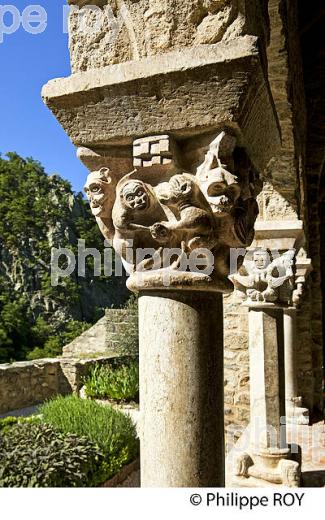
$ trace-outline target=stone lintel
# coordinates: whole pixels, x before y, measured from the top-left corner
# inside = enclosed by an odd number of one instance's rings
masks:
[[[255,223],[255,237],[250,249],[261,247],[272,250],[277,250],[282,251],[292,249],[294,248],[298,250],[302,247],[305,241],[305,237],[302,220],[284,221],[277,220],[271,221],[262,221],[260,220]]]
[[[298,256],[296,260],[296,282],[299,283],[304,283],[309,275],[313,270],[312,263],[311,259],[303,257]]]
[[[261,171],[280,146],[279,127],[268,85],[259,55],[256,37],[246,36],[237,38],[226,44],[201,45],[183,50],[75,74],[67,78],[53,80],[43,87],[42,97],[57,118],[75,145],[95,150],[111,146],[128,147],[131,155],[133,140],[150,135],[169,134],[181,141],[209,133],[216,133],[222,129],[228,129],[237,136],[239,146],[244,146],[256,167]]]

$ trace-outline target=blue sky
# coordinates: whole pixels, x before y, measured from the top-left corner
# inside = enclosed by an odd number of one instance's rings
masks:
[[[52,114],[43,103],[40,95],[42,86],[50,79],[70,75],[70,69],[68,47],[68,38],[63,29],[63,8],[67,0],[11,0],[6,3],[13,5],[22,13],[25,7],[32,4],[42,6],[47,12],[47,26],[43,34],[29,34],[21,27],[14,34],[4,35],[0,48],[1,77],[0,82],[0,152],[4,154],[9,151],[14,151],[23,157],[30,156],[40,161],[48,173],[58,173],[64,178],[70,181],[75,191],[81,191],[87,172],[86,168],[77,160],[74,147]],[[8,25],[12,23],[11,15],[6,15],[4,21]]]

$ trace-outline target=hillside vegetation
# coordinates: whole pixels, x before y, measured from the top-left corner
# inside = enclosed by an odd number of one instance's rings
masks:
[[[11,152],[4,158],[0,156],[0,363],[12,361],[60,355],[63,345],[69,342],[86,329],[102,315],[104,307],[119,306],[127,297],[123,279],[115,278],[94,277],[92,267],[94,262],[90,256],[87,260],[86,277],[79,277],[74,272],[67,278],[61,278],[58,286],[52,287],[50,271],[51,248],[67,247],[77,252],[77,239],[85,239],[87,248],[95,248],[102,252],[104,248],[102,237],[90,212],[88,204],[83,198],[82,194],[74,194],[69,183],[56,175],[48,176],[39,162],[30,158],[24,159]]]

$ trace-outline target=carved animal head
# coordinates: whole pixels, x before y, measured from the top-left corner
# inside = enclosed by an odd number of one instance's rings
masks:
[[[139,174],[136,170],[124,176],[118,183],[116,189],[116,198],[112,213],[113,222],[116,229],[124,229],[131,223],[147,227],[158,221],[164,220],[165,214],[159,202],[152,186],[135,177]]]
[[[189,174],[177,174],[170,179],[169,183],[163,183],[158,191],[158,197],[161,203],[164,204],[177,207],[182,204],[186,203],[190,203],[195,206],[202,206],[203,195],[193,177]]]
[[[239,197],[241,189],[236,176],[235,176],[229,172],[222,166],[208,170],[204,170],[198,171],[197,177],[199,182],[200,188],[211,205],[213,212],[220,215],[230,213]]]
[[[112,204],[114,196],[114,190],[111,185],[112,181],[108,168],[102,168],[98,171],[93,171],[88,175],[84,190],[89,200],[92,213],[95,217],[101,217],[108,216],[109,208]]]
[[[150,205],[150,195],[149,190],[145,183],[141,181],[137,180],[131,180],[124,185],[120,192],[120,197],[124,206],[134,211],[140,211],[147,210]]]
[[[289,487],[299,487],[301,482],[301,469],[299,463],[295,461],[291,460],[282,460],[279,465],[280,473],[281,473],[283,485]]]
[[[295,249],[290,249],[280,256],[274,259],[270,267],[271,274],[281,277],[283,276],[292,277],[294,276],[294,265]]]

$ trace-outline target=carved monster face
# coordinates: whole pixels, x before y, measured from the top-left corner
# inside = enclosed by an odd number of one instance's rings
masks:
[[[107,209],[111,202],[113,190],[111,189],[110,185],[112,181],[111,177],[109,175],[109,171],[107,168],[103,168],[98,171],[91,172],[88,177],[85,185],[84,190],[89,200],[92,213],[95,217],[102,217],[107,216],[108,211]]]
[[[255,251],[253,256],[253,260],[257,269],[262,270],[266,269],[270,263],[270,260],[269,255],[267,251],[261,251]]]
[[[164,183],[159,187],[158,194],[159,200],[164,204],[172,204],[176,205],[180,202],[184,202],[188,199],[191,199],[193,191],[193,181],[188,175],[184,174],[179,174],[174,176],[170,179],[169,183]]]
[[[121,192],[121,196],[125,205],[129,208],[135,211],[142,211],[148,209],[150,202],[150,198],[147,191],[146,186],[140,181],[129,181],[124,187]]]
[[[222,167],[210,169],[200,171],[198,176],[200,187],[206,198],[210,203],[213,213],[219,216],[223,216],[229,214],[233,208],[240,195],[240,188],[237,177],[232,174]],[[211,165],[212,163],[212,157],[211,159]]]

